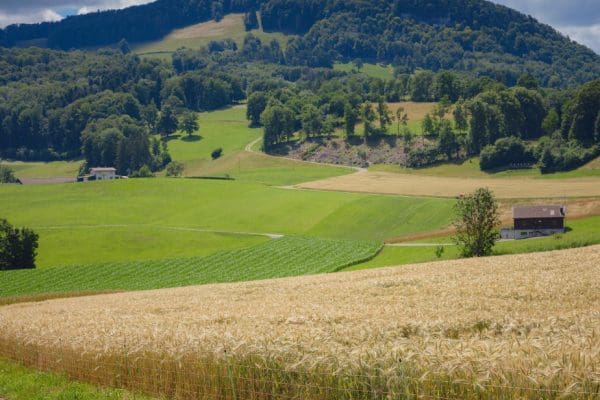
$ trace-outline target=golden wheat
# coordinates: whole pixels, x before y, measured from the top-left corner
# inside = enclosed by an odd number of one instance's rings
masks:
[[[256,399],[271,398],[383,398],[387,397],[464,398],[600,398],[600,245],[586,248],[534,254],[460,260],[356,272],[254,282],[193,287],[56,300],[32,304],[16,304],[0,308],[0,353],[38,367],[62,370],[76,378],[178,398]]]

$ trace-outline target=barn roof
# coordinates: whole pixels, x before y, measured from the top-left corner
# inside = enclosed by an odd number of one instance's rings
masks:
[[[513,219],[534,218],[560,218],[565,216],[565,207],[560,205],[535,205],[531,206],[513,206]]]

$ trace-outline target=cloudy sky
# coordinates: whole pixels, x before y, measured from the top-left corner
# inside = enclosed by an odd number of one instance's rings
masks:
[[[495,2],[506,5],[533,16],[542,22],[549,24],[573,39],[593,49],[600,54],[600,0],[494,0]],[[0,27],[13,23],[46,21],[57,20],[66,15],[77,14],[103,9],[123,8],[132,5],[147,3],[153,0],[0,0]]]

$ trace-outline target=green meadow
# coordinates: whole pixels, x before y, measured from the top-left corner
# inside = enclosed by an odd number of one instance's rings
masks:
[[[566,233],[547,237],[524,240],[499,241],[494,248],[494,255],[514,254],[556,250],[600,244],[600,215],[586,218],[568,221],[566,224],[568,228]],[[458,247],[451,245],[443,246],[443,252],[439,258],[436,254],[436,244],[452,244],[451,237],[429,238],[418,242],[407,242],[412,245],[422,244],[419,246],[409,246],[403,247],[386,245],[382,251],[374,258],[365,262],[348,267],[344,270],[357,270],[441,260],[455,259],[460,257]],[[432,245],[424,245],[420,242],[432,243]]]
[[[372,77],[387,80],[394,78],[393,71],[393,67],[385,65],[365,63],[362,67],[359,72]],[[332,69],[336,70],[351,73],[356,71],[356,66],[352,63],[335,63]]]
[[[69,263],[86,263],[119,259],[163,258],[175,255],[199,255],[229,248],[254,244],[263,238],[239,233],[301,235],[338,239],[378,240],[442,228],[450,222],[453,200],[412,198],[361,194],[293,190],[240,181],[227,181],[196,179],[149,178],[87,183],[30,186],[0,185],[0,202],[3,206],[2,215],[15,225],[33,227],[40,235],[39,259],[41,267]]]

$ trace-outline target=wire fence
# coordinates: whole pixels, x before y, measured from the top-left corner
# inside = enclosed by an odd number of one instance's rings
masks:
[[[102,386],[126,389],[156,397],[181,400],[202,399],[230,400],[303,399],[438,399],[442,400],[462,399],[531,398],[556,399],[600,399],[600,365],[596,364],[588,377],[579,377],[567,372],[551,377],[543,383],[531,378],[528,370],[506,368],[485,379],[477,378],[480,371],[455,370],[444,373],[429,373],[400,361],[392,368],[388,365],[375,365],[351,367],[336,365],[335,360],[326,360],[310,366],[294,364],[293,360],[285,360],[281,356],[220,352],[190,352],[178,355],[153,351],[128,349],[125,342],[121,349],[97,353],[80,351],[62,343],[61,339],[47,341],[47,345],[10,338],[0,337],[0,354],[36,369],[64,373],[70,378]],[[571,380],[561,379],[568,375]]]

